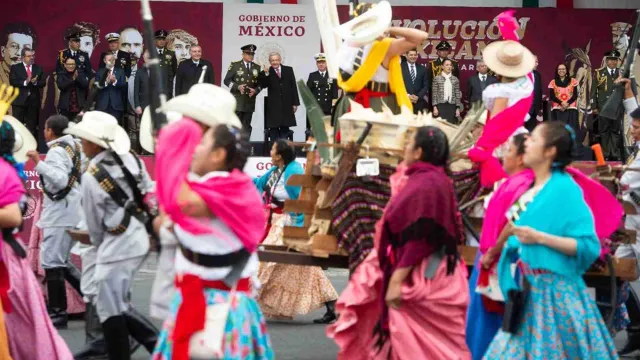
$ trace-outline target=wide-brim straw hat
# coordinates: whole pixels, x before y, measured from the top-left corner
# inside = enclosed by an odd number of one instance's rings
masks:
[[[142,114],[140,126],[139,137],[140,144],[143,149],[148,152],[153,153],[155,152],[155,141],[153,137],[153,129],[151,115],[151,110],[149,106],[147,106]],[[171,123],[181,119],[182,118],[182,114],[175,112],[170,111],[166,113],[168,122]]]
[[[223,124],[241,128],[242,124],[236,114],[236,99],[229,91],[215,85],[206,83],[202,83],[193,85],[187,94],[180,95],[173,98],[163,105],[162,109],[165,113],[174,112],[181,114],[207,126],[212,127]]]
[[[380,1],[363,14],[358,16],[347,22],[337,27],[334,31],[345,41],[350,44],[358,46],[369,44],[385,33],[391,24],[392,16],[392,9],[389,1]]]
[[[37,142],[29,130],[18,120],[14,117],[9,115],[4,115],[3,121],[8,123],[14,130],[15,136],[15,143],[13,149],[13,156],[16,161],[21,163],[28,161],[27,152],[37,150]]]
[[[123,128],[119,126],[117,120],[112,115],[98,111],[91,111],[84,114],[81,121],[75,125],[65,129],[64,133],[69,134],[88,141],[104,148],[114,150],[118,155],[122,155],[126,154],[130,151],[131,145],[130,139],[127,133]]]
[[[483,59],[485,63],[491,70],[500,75],[512,78],[516,78],[524,76],[531,72],[535,67],[535,57],[532,52],[517,41],[509,40],[503,41],[495,41],[486,46],[483,52]]]

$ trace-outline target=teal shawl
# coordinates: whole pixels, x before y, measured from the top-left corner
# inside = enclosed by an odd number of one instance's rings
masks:
[[[290,199],[295,200],[299,198],[301,190],[301,186],[292,186],[286,185],[289,178],[295,174],[304,174],[304,169],[301,164],[294,160],[286,166],[285,170],[282,176],[285,185],[284,187]],[[262,176],[253,180],[260,193],[263,193],[270,176],[277,168],[276,166],[272,166],[269,171]],[[292,226],[303,227],[303,215],[291,213]]]
[[[514,223],[518,226],[527,226],[548,234],[575,239],[577,243],[577,253],[573,256],[569,256],[547,246],[535,244],[522,244],[514,235],[508,238],[498,265],[498,272],[500,287],[506,299],[510,289],[520,289],[512,274],[511,267],[519,258],[533,269],[542,269],[568,277],[581,278],[600,254],[601,246],[596,234],[593,214],[585,201],[583,191],[570,175],[560,170],[554,170],[549,180],[528,204],[525,210],[519,213],[520,217]]]

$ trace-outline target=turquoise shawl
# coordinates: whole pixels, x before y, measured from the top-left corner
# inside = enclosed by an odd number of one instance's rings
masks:
[[[518,226],[527,226],[548,234],[575,239],[577,243],[577,253],[573,256],[569,256],[547,246],[535,244],[522,244],[514,235],[508,238],[498,265],[498,272],[500,287],[506,299],[510,289],[520,289],[512,274],[511,267],[519,258],[533,269],[542,269],[568,277],[580,278],[600,254],[601,246],[596,234],[593,214],[585,201],[583,191],[568,173],[560,170],[554,170],[549,180],[528,204],[525,210],[519,213],[520,217],[514,223]]]
[[[301,190],[301,186],[292,186],[286,185],[289,178],[295,174],[304,174],[304,169],[301,164],[294,160],[286,166],[284,173],[282,176],[285,186],[284,187],[290,199],[295,200],[299,198]],[[262,194],[270,176],[274,172],[277,167],[276,166],[272,166],[269,171],[259,178],[254,179],[254,183],[260,192]],[[301,227],[303,226],[304,219],[302,214],[297,214],[291,213],[292,226]]]

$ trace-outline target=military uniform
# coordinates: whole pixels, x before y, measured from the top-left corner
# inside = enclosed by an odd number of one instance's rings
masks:
[[[261,89],[258,83],[258,79],[261,69],[259,65],[253,62],[246,62],[244,59],[231,63],[224,79],[223,83],[230,88],[230,92],[234,95],[237,103],[236,109],[236,113],[242,123],[243,127],[250,135],[252,128],[251,123],[257,96]],[[257,46],[253,45],[247,45],[241,48],[245,52],[255,52]],[[250,97],[249,92],[250,88],[255,90],[254,96]],[[241,92],[239,88],[241,85],[245,85],[244,92]]]
[[[323,111],[324,115],[331,115],[334,99],[338,99],[338,89],[337,80],[330,77],[326,69],[322,73],[320,70],[310,73],[307,82],[307,86],[311,91]],[[317,54],[315,57],[316,62],[326,61],[324,54]],[[310,135],[310,123],[307,118],[307,135]]]
[[[165,47],[163,48],[157,48],[158,53],[158,57],[160,61],[160,67],[166,76],[168,82],[167,89],[173,89],[174,78],[177,72],[178,62],[174,51],[169,50]],[[155,32],[155,39],[165,39],[168,35],[167,31],[162,29]],[[169,100],[172,96],[172,92],[168,90],[167,97]]]
[[[442,63],[448,58],[439,58],[429,63],[426,68],[427,86],[430,92],[432,92],[433,79],[437,76],[442,72]],[[450,44],[446,41],[442,41],[436,46],[436,50],[441,51],[450,51],[452,48]],[[453,65],[452,72],[453,75],[460,80],[460,76],[459,65],[457,61],[450,59]]]
[[[611,119],[603,117],[598,114],[597,119],[597,125],[598,127],[596,136],[599,136],[599,141],[603,150],[603,154],[607,160],[621,160],[621,143],[622,119]],[[618,77],[620,73],[620,68],[611,69],[604,67],[595,70],[594,83],[592,87],[591,100],[591,106],[592,110],[602,111],[607,101],[611,95],[615,86],[614,82]],[[619,58],[619,52],[614,51],[604,54],[609,58]]]
[[[71,49],[67,48],[59,51],[58,60],[56,66],[56,73],[60,72],[65,71],[64,63],[67,58],[74,58],[76,62],[76,68],[79,73],[84,72],[89,79],[92,79],[94,75],[90,61],[88,53],[80,50],[75,51],[75,56],[73,56]]]

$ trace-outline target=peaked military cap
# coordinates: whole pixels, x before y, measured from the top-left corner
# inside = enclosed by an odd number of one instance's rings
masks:
[[[317,53],[314,57],[314,59],[317,61],[315,62],[322,61],[326,61],[326,57],[324,53]]]
[[[446,41],[442,41],[436,46],[436,50],[451,50],[452,48],[450,44]]]
[[[106,35],[105,38],[108,42],[118,41],[120,37],[120,35],[116,33],[110,33]]]
[[[253,53],[257,50],[257,46],[252,44],[249,44],[242,47],[241,48],[242,51],[244,52]]]
[[[604,54],[606,58],[611,58],[620,59],[621,54],[620,53],[618,50],[613,50],[608,52],[607,52]]]
[[[66,37],[67,40],[80,41],[80,37],[81,39],[80,33],[72,33]]]
[[[158,39],[163,39],[167,37],[168,36],[168,32],[166,30],[162,29],[155,31],[155,38]]]

